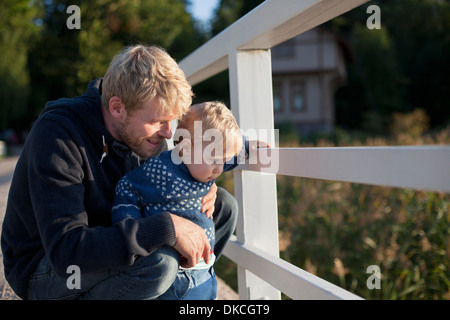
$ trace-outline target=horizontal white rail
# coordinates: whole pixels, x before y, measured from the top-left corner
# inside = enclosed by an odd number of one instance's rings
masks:
[[[260,161],[266,165],[254,164],[242,165],[238,169],[302,177],[349,182],[375,185],[450,192],[450,146],[395,146],[391,147],[347,147],[325,148],[284,148],[262,149],[258,150]]]
[[[283,42],[315,27],[360,5],[369,0],[273,0],[266,1],[243,17],[185,58],[179,63],[190,83],[194,85],[228,68],[228,54],[237,50],[269,49]]]
[[[251,271],[258,276],[293,299],[333,300],[360,300],[362,298],[295,266],[256,247],[239,243],[234,235],[227,245],[224,252],[231,260],[238,261],[240,266]]]

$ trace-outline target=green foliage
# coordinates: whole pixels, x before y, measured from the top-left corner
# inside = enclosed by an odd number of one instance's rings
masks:
[[[81,8],[83,25],[79,33],[79,51],[80,57],[77,68],[77,79],[85,85],[89,81],[104,74],[112,58],[123,46],[141,43],[158,45],[164,48],[170,49],[176,38],[186,30],[192,29],[191,18],[186,12],[183,2],[176,0],[143,1],[139,0],[124,0],[120,1],[102,1],[103,3],[92,1],[82,3]]]
[[[391,113],[402,109],[402,103],[399,90],[400,78],[394,48],[386,28],[383,28],[374,32],[366,27],[357,25],[352,32],[353,48],[356,61],[355,67],[363,85],[365,94],[361,96],[361,103],[365,103],[368,107],[368,110],[362,114],[362,128],[372,132],[382,133],[386,125],[383,121],[383,118]]]
[[[178,0],[118,0],[74,1],[56,0],[51,1],[37,0],[33,1],[23,0],[2,2],[0,9],[1,20],[0,43],[4,59],[0,60],[0,74],[5,81],[0,80],[0,96],[2,101],[2,110],[0,127],[4,128],[19,120],[23,123],[27,116],[26,127],[37,117],[47,101],[64,97],[72,97],[83,93],[88,82],[103,75],[114,55],[124,46],[140,43],[164,47],[175,59],[181,59],[199,46],[199,40],[191,16],[186,10],[186,1]],[[81,29],[68,29],[66,23],[71,14],[66,12],[67,5],[79,5],[81,15]]]
[[[38,32],[38,28],[32,23],[32,19],[38,11],[38,7],[29,5],[29,1],[25,0],[5,0],[0,3],[0,51],[2,54],[0,61],[0,128],[6,126],[8,119],[20,116],[26,111],[26,102],[29,91],[29,76],[27,66],[28,44]]]
[[[100,5],[96,2],[83,2],[81,9],[84,26],[80,32],[79,39],[80,62],[78,68],[78,78],[83,84],[96,77],[102,76],[112,58],[121,47],[138,43],[157,45],[166,48],[169,52],[176,39],[181,35],[185,37],[190,30],[192,39],[193,27],[191,17],[185,10],[185,5],[182,1],[172,0],[144,1],[140,0],[124,1],[105,1]]]
[[[450,2],[437,0],[409,0],[393,1],[377,0],[370,3],[379,6],[381,13],[381,29],[368,30],[364,24],[369,16],[365,11],[369,4],[361,6],[325,24],[329,28],[336,33],[349,49],[347,56],[348,70],[348,84],[337,91],[336,112],[338,124],[347,128],[368,130],[377,134],[383,134],[389,132],[389,124],[385,121],[393,112],[410,111],[425,106],[432,127],[444,126],[450,122],[448,87],[450,83],[450,62],[448,58],[450,51],[450,40],[448,33],[450,26]]]
[[[212,34],[215,35],[219,33],[226,28],[260,4],[265,0],[221,0],[215,16],[213,19]]]

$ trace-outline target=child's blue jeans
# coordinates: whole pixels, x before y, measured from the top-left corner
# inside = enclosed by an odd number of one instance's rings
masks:
[[[173,284],[163,295],[158,298],[160,300],[213,300],[217,299],[217,283],[213,267],[206,269],[180,269]]]

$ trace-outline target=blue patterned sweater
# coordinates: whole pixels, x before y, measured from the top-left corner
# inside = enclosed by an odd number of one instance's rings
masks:
[[[214,223],[212,218],[207,218],[206,213],[201,213],[202,201],[203,197],[208,193],[214,181],[210,181],[206,183],[197,181],[192,177],[187,167],[182,163],[177,165],[172,160],[172,150],[161,153],[159,156],[150,158],[141,166],[122,177],[117,185],[112,210],[112,222],[114,223],[128,217],[137,218],[158,214],[162,212],[169,212],[180,216],[186,218],[204,228],[210,242],[211,248],[214,248],[215,239],[214,236]],[[224,171],[232,170],[237,164],[225,163],[224,167]]]

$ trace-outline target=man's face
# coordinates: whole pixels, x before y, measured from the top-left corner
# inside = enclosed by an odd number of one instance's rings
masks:
[[[130,149],[141,157],[148,158],[154,155],[163,139],[169,139],[172,137],[171,126],[171,121],[177,118],[173,113],[160,111],[159,104],[157,99],[153,99],[148,102],[143,104],[141,108],[131,113],[127,113],[125,119],[119,123],[116,133],[121,141],[130,147]]]

